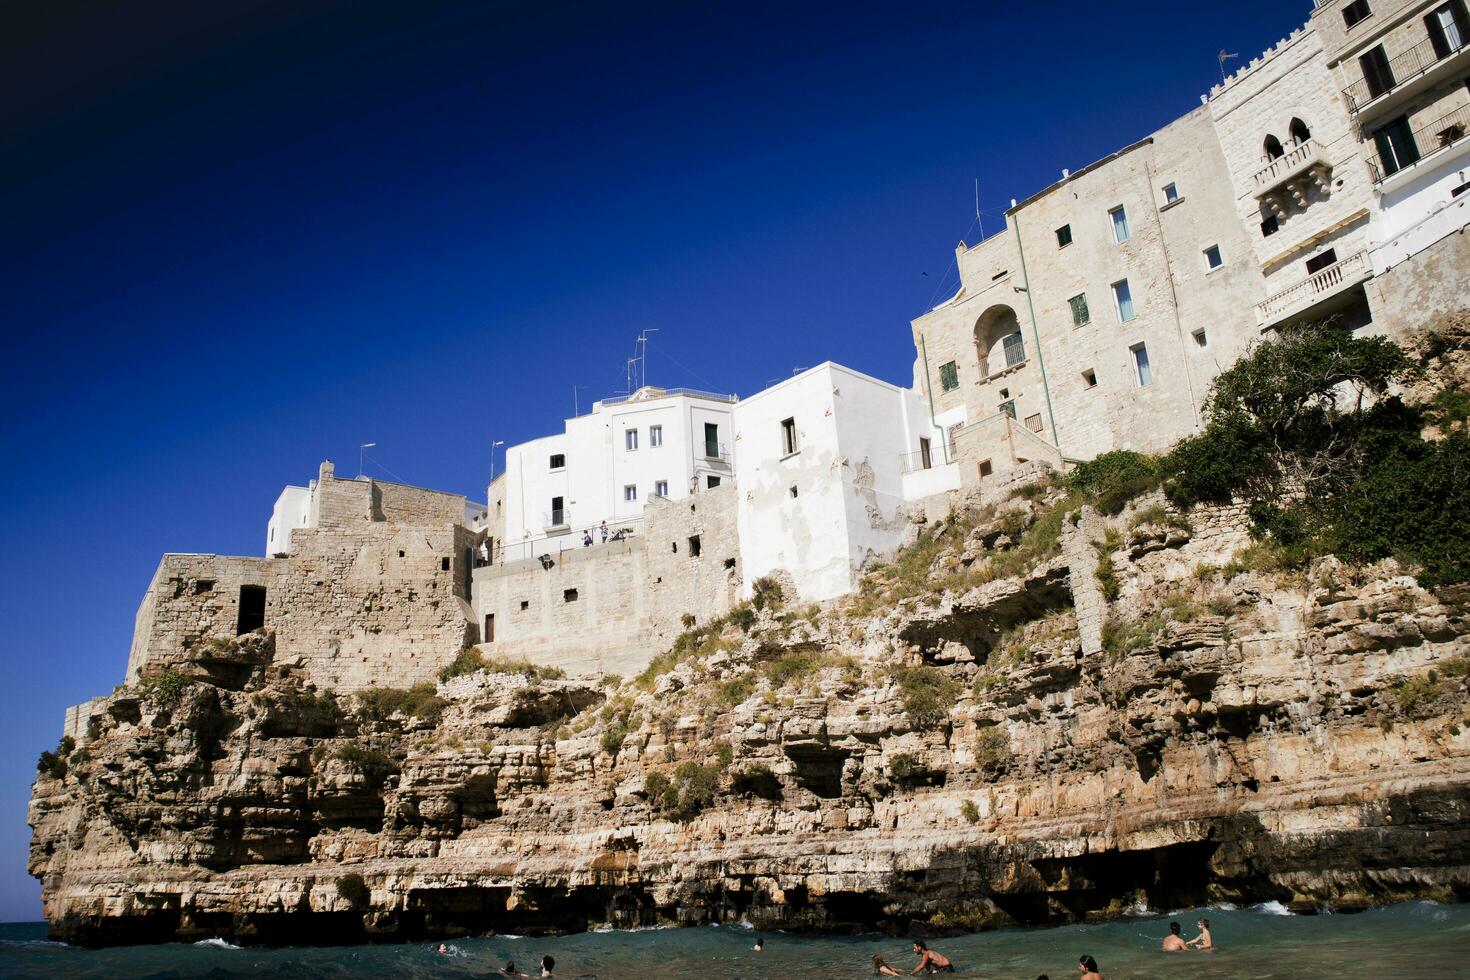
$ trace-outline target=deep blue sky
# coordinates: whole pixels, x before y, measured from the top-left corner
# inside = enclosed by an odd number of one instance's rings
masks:
[[[1215,55],[1223,47],[1251,58],[1308,17],[1310,0],[1024,4],[701,4],[357,4],[317,3],[13,4],[0,17],[0,467],[3,692],[0,709],[0,921],[39,918],[38,885],[25,875],[25,808],[38,751],[56,744],[65,706],[108,691],[122,679],[136,605],[162,551],[260,554],[270,505],[284,483],[305,483],[326,456],[351,475],[359,442],[378,442],[369,473],[483,497],[490,439],[514,442],[555,430],[581,384],[585,399],[616,391],[637,330],[655,326],[648,380],[744,393],[827,358],[902,384],[910,378],[909,321],[937,296],[958,239],[973,241],[973,177],[992,232],[1006,204],[1190,111],[1218,74]]]

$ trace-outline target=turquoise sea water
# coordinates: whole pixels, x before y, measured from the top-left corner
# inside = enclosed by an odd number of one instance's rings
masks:
[[[589,933],[553,938],[490,937],[449,942],[450,956],[436,954],[437,943],[318,948],[238,949],[218,941],[93,950],[45,942],[43,924],[0,925],[0,978],[136,978],[337,977],[450,978],[491,976],[511,958],[526,972],[547,952],[555,957],[560,978],[698,977],[702,978],[867,977],[874,952],[905,971],[915,962],[907,941],[874,936],[816,937],[757,932],[737,926]],[[1046,929],[1007,930],[933,941],[930,945],[951,957],[961,975],[984,978],[1076,978],[1079,954],[1094,955],[1107,978],[1295,978],[1371,976],[1375,980],[1470,976],[1470,906],[1410,903],[1353,915],[1293,916],[1273,904],[1253,908],[1180,911],[1169,916],[1142,915],[1111,923]],[[1189,937],[1199,913],[1210,917],[1218,951],[1164,954],[1157,947],[1171,917],[1180,921]],[[751,950],[758,935],[766,939],[765,953]]]

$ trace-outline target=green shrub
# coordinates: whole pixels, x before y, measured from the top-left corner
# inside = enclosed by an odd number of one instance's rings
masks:
[[[679,798],[676,810],[677,815],[684,819],[689,819],[701,812],[714,802],[720,773],[717,768],[686,761],[678,767],[674,776],[679,787]]]
[[[715,755],[720,769],[728,768],[733,762],[734,756],[734,752],[733,748],[729,742],[723,739],[716,742],[715,747]]]
[[[1118,514],[1131,499],[1160,485],[1158,462],[1154,457],[1127,450],[1118,450],[1099,455],[1092,461],[1078,464],[1069,476],[1068,486],[1105,514]]]
[[[764,576],[753,580],[752,585],[753,593],[751,603],[757,611],[766,608],[779,608],[785,600],[784,589],[779,580],[770,576]]]
[[[735,707],[745,702],[753,694],[757,684],[757,675],[752,672],[740,675],[722,682],[719,689],[721,699],[731,707]]]
[[[692,629],[697,624],[697,618],[694,614],[686,612],[681,615],[680,619],[683,626],[686,630]]]
[[[757,620],[756,610],[750,605],[742,603],[733,608],[727,615],[728,620],[739,628],[743,632],[748,633]]]
[[[1121,587],[1116,571],[1111,552],[1099,543],[1094,545],[1098,555],[1095,569],[1095,573],[1101,593],[1106,602],[1112,603],[1119,598]]]
[[[977,823],[981,819],[979,809],[973,800],[965,799],[961,805],[961,815],[968,823],[973,824]]]
[[[629,724],[625,721],[618,721],[605,730],[601,736],[600,743],[604,751],[611,755],[617,755],[631,730]]]
[[[889,762],[889,771],[894,780],[901,783],[909,782],[923,771],[914,754],[903,752],[894,755]]]
[[[63,736],[59,742],[56,751],[42,751],[38,759],[37,768],[38,773],[43,773],[55,779],[63,779],[68,771],[68,758],[75,749],[75,740],[70,736]]]
[[[440,670],[438,677],[441,682],[448,681],[457,677],[467,675],[485,669],[487,665],[485,660],[478,650],[472,647],[466,647],[456,656],[455,660]]]
[[[1435,672],[1431,671],[1429,675],[1410,678],[1393,689],[1395,699],[1401,711],[1411,715],[1419,712],[1443,694],[1443,689],[1439,683]]]
[[[779,800],[782,796],[782,785],[770,768],[763,764],[756,764],[734,774],[732,790],[738,794],[749,795],[769,800]]]
[[[195,682],[185,675],[175,670],[166,669],[143,678],[140,685],[145,696],[151,701],[165,708],[173,708],[179,704],[185,690]]]
[[[438,676],[441,682],[476,672],[500,673],[520,675],[532,680],[554,680],[566,678],[565,671],[560,668],[536,665],[528,661],[512,661],[496,657],[487,658],[474,648],[463,649],[453,662],[441,670]]]
[[[998,725],[981,728],[977,734],[975,748],[977,765],[984,769],[994,769],[1003,766],[1011,757],[1009,738],[1004,730]]]
[[[436,724],[448,703],[437,696],[435,684],[425,681],[409,689],[378,687],[364,689],[357,694],[359,704],[358,713],[364,720],[374,722],[384,721],[396,714],[401,714]]]
[[[1164,618],[1158,614],[1138,621],[1121,621],[1111,617],[1104,622],[1101,633],[1102,646],[1109,655],[1112,662],[1148,646],[1158,638],[1163,628]]]
[[[961,690],[961,685],[936,668],[927,666],[905,666],[893,669],[890,674],[900,690],[906,714],[914,728],[934,728],[945,724]]]
[[[824,658],[820,653],[812,651],[792,651],[765,665],[764,670],[773,687],[779,688],[817,672],[824,664]]]
[[[661,803],[671,783],[667,776],[659,772],[651,772],[645,778],[643,792],[646,799],[652,803]]]
[[[371,893],[362,876],[356,873],[349,873],[338,878],[336,882],[336,891],[338,896],[350,903],[354,908],[360,908],[369,904],[371,899]]]
[[[369,787],[375,790],[381,788],[389,778],[400,772],[400,765],[395,759],[379,749],[354,743],[350,743],[337,749],[334,756],[362,776]]]
[[[1470,419],[1470,393],[1461,388],[1452,386],[1441,389],[1431,399],[1429,413],[1436,424],[1446,430],[1455,425],[1465,426]]]

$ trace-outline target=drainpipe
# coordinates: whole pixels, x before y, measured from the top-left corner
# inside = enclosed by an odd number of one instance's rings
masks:
[[[1024,249],[1019,228],[1018,216],[1013,209],[1009,215],[1015,231],[1033,332],[1033,342],[1035,347],[1047,408],[1055,443],[1060,453],[1060,444],[1039,335],[1024,253]]]
[[[919,339],[919,347],[924,365],[924,377],[931,425],[931,429],[939,434],[946,464],[950,463],[948,444],[945,435],[937,424],[934,414],[934,407],[925,340],[921,332]]]

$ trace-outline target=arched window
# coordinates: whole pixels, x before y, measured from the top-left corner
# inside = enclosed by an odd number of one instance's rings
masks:
[[[1273,135],[1268,135],[1263,144],[1263,150],[1267,161],[1274,160],[1284,155],[1284,150],[1280,141]]]
[[[998,305],[990,308],[978,319],[973,332],[982,383],[989,376],[1027,360],[1015,310],[1008,306]]]
[[[1307,125],[1299,118],[1293,117],[1290,123],[1289,131],[1294,143],[1300,145],[1310,139],[1311,133]]]

